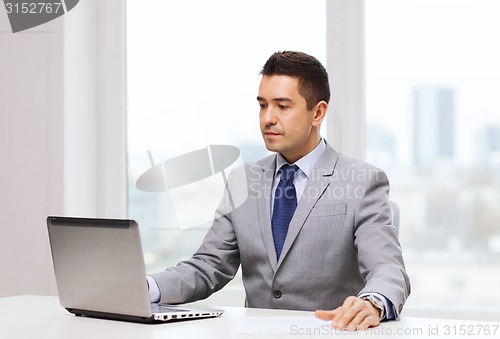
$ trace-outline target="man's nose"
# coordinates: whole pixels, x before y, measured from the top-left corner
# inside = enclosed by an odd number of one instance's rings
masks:
[[[276,115],[274,109],[271,107],[267,107],[265,111],[263,113],[263,121],[266,126],[269,125],[275,125],[277,122]]]

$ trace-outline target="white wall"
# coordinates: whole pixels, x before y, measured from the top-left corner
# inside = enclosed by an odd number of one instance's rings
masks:
[[[0,297],[21,294],[57,294],[45,222],[48,215],[72,215],[121,218],[126,216],[125,101],[124,0],[85,0],[61,18],[26,31],[12,34],[3,5],[0,10],[0,213],[2,220],[0,224]]]
[[[121,0],[86,0],[81,2],[64,17],[64,43],[65,123],[64,152],[65,176],[64,195],[65,215],[119,218],[126,217],[126,168],[125,57],[125,2]]]
[[[56,291],[53,277],[45,221],[48,214],[63,214],[63,65],[63,43],[62,24],[60,20],[23,32],[12,34],[4,8],[0,12],[0,171],[0,230],[0,296],[20,294],[52,294]]]
[[[327,129],[328,139],[338,150],[347,155],[361,159],[365,159],[365,81],[364,10],[364,0],[327,0],[327,68],[329,73],[332,95],[328,114]]]

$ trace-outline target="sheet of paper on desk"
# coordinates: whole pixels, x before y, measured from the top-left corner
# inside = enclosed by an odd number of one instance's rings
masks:
[[[248,317],[234,318],[235,326],[235,331],[237,334],[250,335],[260,335],[264,334],[271,335],[305,335],[308,333],[320,333],[323,331],[327,331],[331,327],[331,323],[317,319],[313,316],[293,316],[253,317]]]

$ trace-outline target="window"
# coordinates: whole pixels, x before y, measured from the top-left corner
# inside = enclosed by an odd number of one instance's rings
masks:
[[[140,223],[147,268],[148,273],[159,271],[191,256],[198,247],[205,234],[219,200],[209,200],[207,204],[193,203],[194,200],[221,183],[220,175],[195,182],[191,185],[163,192],[142,191],[136,187],[137,180],[153,166],[211,145],[234,145],[242,151],[239,161],[255,160],[268,154],[261,139],[258,123],[258,105],[256,99],[260,77],[258,73],[269,56],[277,50],[300,50],[314,55],[326,65],[326,19],[325,8],[325,0],[305,1],[290,0],[268,1],[175,1],[127,1],[128,167],[129,171],[128,198],[128,215]]]
[[[431,0],[366,0],[366,73],[367,159],[388,172],[392,186],[391,198],[399,203],[402,217],[400,235],[413,288],[410,302],[422,305],[433,301],[442,308],[448,305],[466,304],[497,305],[500,301],[500,117],[500,48],[496,42],[500,26],[498,19],[500,4],[493,0]]]

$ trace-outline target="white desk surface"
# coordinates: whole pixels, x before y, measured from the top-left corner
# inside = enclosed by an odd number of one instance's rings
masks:
[[[60,306],[57,297],[43,296],[17,296],[13,297],[0,298],[0,339],[98,339],[102,338],[139,339],[173,338],[178,339],[201,338],[321,338],[343,336],[359,338],[369,337],[410,338],[500,338],[500,322],[488,322],[404,317],[399,321],[383,323],[378,327],[356,333],[344,333],[331,329],[328,323],[316,320],[311,312],[252,309],[233,307],[218,307],[226,311],[222,317],[163,324],[140,324],[73,316]]]

